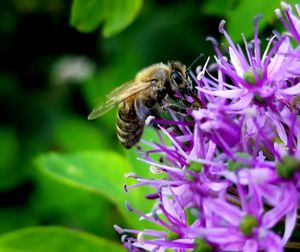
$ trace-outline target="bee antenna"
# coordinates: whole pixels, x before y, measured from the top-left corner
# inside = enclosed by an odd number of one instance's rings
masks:
[[[198,57],[194,59],[192,63],[191,63],[187,69],[187,72],[190,72],[191,71],[191,67],[203,56],[205,55],[202,53],[198,56]]]

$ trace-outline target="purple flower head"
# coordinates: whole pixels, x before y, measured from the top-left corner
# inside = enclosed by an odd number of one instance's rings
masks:
[[[229,45],[226,49],[227,55],[223,55],[217,43],[212,39],[217,55],[216,62],[218,69],[217,78],[210,75],[201,79],[204,87],[199,87],[199,91],[221,98],[231,99],[231,103],[227,103],[223,104],[223,109],[238,110],[249,108],[249,105],[273,109],[274,103],[279,102],[290,103],[291,95],[298,95],[300,91],[300,85],[295,85],[291,88],[290,82],[288,80],[292,81],[296,79],[295,73],[300,73],[300,67],[298,63],[299,54],[293,50],[288,37],[284,36],[278,38],[274,36],[270,39],[267,47],[261,56],[260,42],[258,36],[258,16],[255,21],[254,39],[249,44],[243,36],[245,47],[245,53],[239,45],[235,45],[224,28],[225,23],[223,20],[220,25],[220,30],[224,35]]]
[[[150,150],[140,150],[140,160],[148,164],[153,174],[153,178],[147,179],[132,175],[138,183],[126,187],[126,191],[142,186],[150,186],[155,192],[144,196],[148,199],[155,201],[152,211],[148,213],[143,213],[126,203],[128,210],[135,212],[142,219],[153,223],[160,227],[158,230],[150,229],[141,230],[127,229],[115,226],[116,230],[123,235],[122,240],[126,248],[131,251],[165,251],[169,249],[180,252],[189,250],[198,251],[283,251],[291,239],[297,239],[297,211],[299,207],[300,183],[300,121],[299,117],[300,103],[300,78],[299,49],[291,45],[289,36],[285,34],[273,36],[262,54],[258,32],[258,17],[254,22],[254,38],[249,44],[244,37],[244,49],[234,43],[224,28],[224,21],[220,25],[220,30],[228,42],[228,46],[223,54],[215,40],[211,39],[216,50],[215,62],[208,61],[195,78],[198,94],[194,97],[189,97],[189,101],[197,105],[196,107],[184,105],[180,113],[169,108],[170,119],[153,119],[160,129],[158,133],[159,141],[155,143],[144,141]],[[299,19],[292,17],[291,8],[284,5],[286,19],[281,18],[284,25],[297,41],[300,29]],[[158,172],[160,177],[155,179]]]
[[[276,9],[275,12],[278,17],[281,21],[285,28],[295,40],[299,43],[300,43],[300,8],[298,4],[295,5],[296,13],[296,15],[294,14],[292,10],[292,6],[285,3],[286,2],[281,2],[281,6],[283,10],[284,14],[284,17],[282,14],[280,10],[281,9]]]

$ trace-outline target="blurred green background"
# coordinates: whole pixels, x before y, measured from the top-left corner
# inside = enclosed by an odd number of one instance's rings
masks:
[[[1,109],[0,142],[0,251],[113,251],[121,251],[119,236],[112,228],[115,223],[125,227],[138,228],[147,227],[136,216],[125,209],[124,202],[128,198],[135,207],[145,211],[150,210],[152,202],[143,201],[143,190],[137,190],[125,195],[122,186],[126,182],[123,174],[134,171],[143,176],[150,176],[146,165],[136,160],[135,150],[126,151],[119,145],[115,132],[115,110],[94,121],[87,121],[87,116],[98,99],[113,88],[133,78],[136,72],[142,68],[153,63],[177,59],[188,65],[202,52],[205,56],[214,55],[211,44],[205,40],[208,35],[220,40],[218,25],[221,19],[227,19],[226,28],[236,41],[240,43],[242,31],[250,41],[253,30],[253,17],[260,12],[265,16],[260,23],[261,38],[275,28],[281,29],[273,11],[279,6],[279,1],[241,0],[173,1],[169,0],[77,0],[73,1],[51,0],[0,0],[0,105]],[[155,138],[153,130],[147,129],[143,138],[149,140]],[[204,56],[198,63],[205,61]]]

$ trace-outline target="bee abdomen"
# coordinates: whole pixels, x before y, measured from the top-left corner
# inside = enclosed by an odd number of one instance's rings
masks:
[[[128,149],[135,145],[140,139],[142,135],[144,126],[144,122],[140,120],[136,114],[137,113],[131,113],[129,117],[125,114],[121,114],[123,113],[120,109],[118,112],[117,118],[116,129],[118,138],[120,142],[124,147]]]

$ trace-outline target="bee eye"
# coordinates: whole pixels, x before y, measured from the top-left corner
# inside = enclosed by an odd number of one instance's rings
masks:
[[[173,71],[171,74],[171,76],[174,81],[177,85],[181,84],[183,81],[182,74],[181,76],[180,72],[177,71]]]

